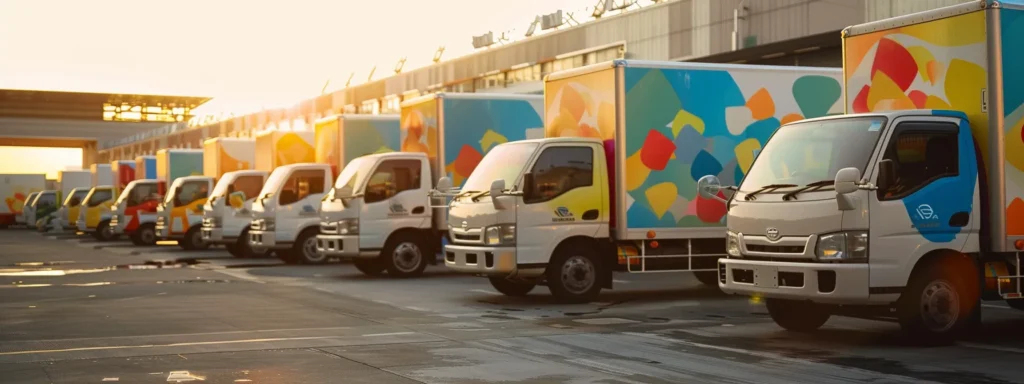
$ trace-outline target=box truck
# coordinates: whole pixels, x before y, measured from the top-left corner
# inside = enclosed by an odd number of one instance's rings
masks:
[[[0,185],[0,197],[3,197],[4,203],[0,208],[0,227],[5,228],[9,226],[24,222],[23,209],[29,194],[40,191],[45,189],[45,185],[46,179],[44,174],[0,174],[2,181]]]
[[[54,225],[64,229],[75,229],[75,226],[71,224],[71,218],[77,218],[78,214],[77,206],[88,192],[91,187],[91,173],[87,170],[65,170],[57,172],[57,180],[60,191],[59,207],[56,213],[56,218],[60,220]],[[72,196],[76,196],[76,204],[68,204]],[[70,212],[73,207],[75,212]]]
[[[249,247],[258,254],[274,251],[283,261],[291,263],[310,257],[316,258],[315,236],[319,219],[318,210],[320,201],[326,191],[332,184],[334,175],[330,164],[315,164],[314,131],[267,131],[256,136],[257,160],[257,169],[273,169],[251,206],[252,216],[248,233]]]
[[[60,223],[64,230],[73,231],[78,231],[77,224],[79,215],[79,211],[82,203],[91,190],[91,187],[85,187],[73,188],[69,194],[64,199],[61,209],[61,223]]]
[[[139,156],[135,158],[135,173],[136,179],[157,179],[156,164],[156,156],[146,155],[148,156]]]
[[[769,139],[744,180],[717,181],[710,176],[698,187],[705,200],[727,185],[738,182],[738,191],[727,203],[727,258],[720,261],[720,285],[726,293],[763,297],[772,320],[785,329],[808,332],[822,326],[833,314],[893,320],[912,338],[929,343],[950,341],[980,322],[980,300],[1005,300],[1012,308],[1023,309],[1021,251],[1024,247],[1024,83],[1019,66],[1024,54],[1017,44],[1024,38],[1024,2],[973,2],[850,27],[842,31],[847,115],[803,121],[783,126]]]
[[[109,224],[111,213],[110,209],[117,197],[117,192],[110,163],[106,164],[94,164],[90,166],[92,185],[89,193],[85,198],[84,207],[80,208],[77,223],[78,230],[91,235],[98,240],[103,241],[115,240],[117,236]]]
[[[717,285],[716,260],[725,255],[724,203],[697,196],[696,179],[709,173],[731,180],[741,179],[764,141],[784,122],[842,112],[840,69],[619,60],[551,74],[545,80],[545,138],[500,144],[484,157],[449,206],[451,243],[445,247],[445,265],[456,271],[486,275],[496,290],[507,295],[525,295],[543,281],[559,301],[582,302],[593,300],[603,288],[612,288],[612,271],[638,272],[691,271],[703,285]]]
[[[156,155],[157,178],[168,186],[163,202],[157,206],[155,229],[158,238],[168,240],[177,240],[179,245],[186,250],[204,249],[208,246],[202,239],[200,231],[202,214],[202,208],[213,185],[213,179],[202,175],[204,158],[202,149],[160,149]]]
[[[21,205],[21,212],[16,215],[15,219],[15,223],[19,225],[26,225],[27,222],[32,210],[32,204],[37,196],[42,191],[37,191],[29,194],[25,199]],[[45,189],[45,182],[44,187]]]
[[[136,179],[135,174],[136,162],[133,160],[115,160],[110,163],[115,187],[119,192],[124,190],[130,182]]]
[[[401,152],[367,156],[348,164],[330,196],[322,204],[322,223],[318,243],[320,253],[327,256],[353,257],[357,267],[366,274],[375,275],[385,271],[395,277],[420,275],[428,263],[435,263],[448,234],[449,227],[445,209],[432,209],[430,194],[443,176],[450,181],[439,189],[458,187],[473,171],[486,153],[500,143],[543,137],[543,96],[532,95],[440,93],[409,100],[401,104]]]
[[[40,192],[31,200],[31,204],[25,208],[26,220],[27,227],[45,231],[49,229],[49,225],[54,215],[58,211],[61,194],[61,190],[45,190]]]
[[[248,244],[247,230],[251,221],[251,206],[266,179],[270,169],[253,169],[256,159],[256,144],[253,138],[216,138],[204,141],[204,175],[213,177],[217,175],[221,175],[204,207],[201,230],[203,241],[212,244],[224,245],[232,256],[243,258],[252,256],[252,252]],[[265,162],[260,165],[269,166],[269,162]]]

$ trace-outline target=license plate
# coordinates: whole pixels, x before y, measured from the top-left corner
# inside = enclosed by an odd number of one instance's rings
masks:
[[[778,282],[777,278],[778,274],[777,268],[768,266],[760,266],[754,268],[754,286],[761,287],[778,288]]]

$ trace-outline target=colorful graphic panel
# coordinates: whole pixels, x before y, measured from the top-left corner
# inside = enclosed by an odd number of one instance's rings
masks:
[[[199,151],[162,151],[157,154],[157,178],[166,182],[167,185],[171,185],[176,178],[187,176],[197,176],[203,174],[203,153]]]
[[[847,110],[853,113],[923,108],[961,111],[966,114],[971,124],[974,137],[983,154],[982,158],[987,160],[989,123],[987,104],[988,57],[985,12],[979,11],[963,15],[846,38],[844,44],[846,55],[844,62],[846,73]],[[1015,141],[1006,136],[1007,156],[1007,202],[1012,208],[1016,196],[1020,196],[1020,184],[1009,181],[1015,179],[1024,182],[1024,174],[1012,170],[1011,151],[1024,149],[1019,131]],[[1024,235],[1024,205],[1021,205],[1015,220],[1013,213],[1008,216],[1008,233]],[[908,214],[913,214],[913,207],[907,205]]]
[[[443,128],[445,153],[444,157],[445,173],[451,176],[454,187],[460,187],[490,149],[499,144],[526,139],[528,129],[541,129],[543,125],[542,115],[543,97],[525,96],[520,99],[497,98],[493,99],[473,98],[448,98],[443,101],[444,115]]]
[[[35,192],[39,192],[43,190],[45,186],[45,175],[6,175],[2,176],[3,185],[0,185],[0,190],[6,195],[2,196],[4,200],[3,209],[0,209],[0,213],[16,214],[21,214],[28,195]]]
[[[221,177],[224,173],[242,170],[251,170],[255,159],[255,140],[241,139],[231,138],[233,139],[218,139],[205,142],[203,147],[204,155],[204,175],[215,178]]]
[[[801,119],[842,113],[841,73],[816,70],[816,74],[785,69],[774,71],[763,69],[660,69],[627,67],[623,70],[625,87],[625,175],[619,177],[625,181],[627,226],[631,228],[692,228],[722,226],[726,210],[725,205],[719,201],[697,197],[696,181],[705,175],[717,175],[726,184],[739,184],[761,147],[780,125]],[[615,135],[614,96],[614,73],[610,70],[567,79],[561,87],[548,86],[548,134],[555,136],[594,136],[603,138],[609,148]]]
[[[438,119],[437,98],[432,97],[415,104],[402,106],[400,114],[400,126],[401,152],[415,152],[426,153],[430,159],[431,164],[436,164],[437,150]]]
[[[1004,8],[999,11],[1001,19],[1001,41],[1004,114],[1004,137],[1006,162],[1004,166],[1006,174],[1006,204],[1007,235],[1017,236],[1024,235],[1024,69],[1020,65],[1024,60],[1024,50],[1020,44],[1024,44],[1024,11]]]
[[[315,140],[314,162],[322,164],[330,164],[334,170],[339,162],[339,145],[338,140],[339,122],[337,116],[330,120],[316,123],[314,130]]]
[[[156,179],[157,177],[156,156],[140,156],[135,159],[136,173],[136,179]]]
[[[368,119],[352,118],[344,120],[342,145],[344,154],[343,165],[358,157],[371,154],[397,151],[400,147],[401,139],[401,132],[398,118],[390,118],[386,119],[380,118]]]
[[[135,179],[135,161],[116,160],[111,163],[111,169],[112,169],[115,186],[119,191],[124,189],[128,184]]]

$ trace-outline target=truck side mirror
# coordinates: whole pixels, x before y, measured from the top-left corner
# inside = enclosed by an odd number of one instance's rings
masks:
[[[854,167],[849,167],[838,170],[834,180],[834,187],[837,194],[844,195],[855,192],[859,189],[858,183],[860,179],[860,171]]]
[[[492,182],[489,190],[492,203],[496,209],[501,210],[506,209],[501,198],[506,195],[505,186],[505,182],[503,179],[499,179]]]
[[[453,187],[453,183],[451,178],[444,176],[439,179],[437,183],[436,190],[442,193],[448,193]]]
[[[717,200],[724,203],[728,203],[728,200],[718,196],[723,188],[720,179],[714,175],[705,175],[698,180],[697,184],[698,194],[701,198]]]
[[[877,186],[880,191],[886,191],[896,183],[896,175],[895,162],[891,159],[886,159],[879,162],[878,165],[879,169],[877,182]]]

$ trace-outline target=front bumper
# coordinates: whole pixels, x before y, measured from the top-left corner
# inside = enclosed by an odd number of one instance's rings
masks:
[[[218,244],[225,242],[224,234],[223,228],[217,227],[203,226],[201,229],[201,234],[204,241],[209,243]]]
[[[252,230],[250,228],[249,235],[249,241],[250,247],[257,253],[265,252],[266,250],[275,249],[284,249],[288,248],[292,245],[278,242],[276,238],[276,234],[274,231]]]
[[[507,276],[517,273],[516,247],[498,247],[455,245],[446,245],[444,249],[445,259],[445,265],[449,268],[456,271],[466,273]]]
[[[125,229],[131,218],[123,216],[123,214],[118,213],[112,215],[109,222],[109,226],[114,234],[126,234]]]
[[[328,257],[377,258],[380,253],[379,251],[365,252],[361,252],[359,248],[359,235],[331,235],[319,234],[317,237],[317,252]]]
[[[775,262],[734,259],[719,259],[719,286],[726,294],[759,295],[769,298],[804,300],[823,303],[844,304],[867,304],[869,299],[870,272],[868,264],[838,264],[791,262]]]
[[[86,226],[85,220],[81,219],[78,219],[76,223],[77,230],[83,232],[88,232],[88,228]]]

